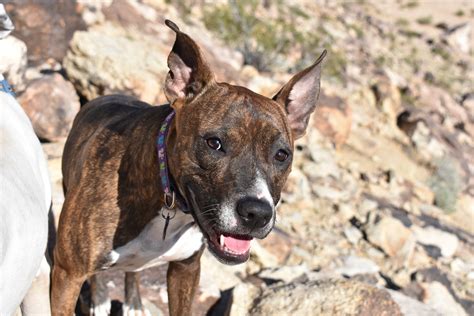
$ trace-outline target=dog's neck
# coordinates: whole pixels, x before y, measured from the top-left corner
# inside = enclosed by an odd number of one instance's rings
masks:
[[[132,127],[120,165],[118,172],[119,207],[123,210],[120,215],[119,227],[127,227],[127,234],[116,234],[117,238],[113,244],[120,245],[135,237],[153,218],[157,216],[164,205],[163,197],[164,193],[159,174],[159,164],[156,144],[156,140],[160,128],[166,115],[170,113],[170,107],[165,105],[150,108],[139,112],[140,118],[135,121],[135,126]],[[175,159],[173,154],[176,141],[175,123],[172,122],[166,142],[168,161]]]

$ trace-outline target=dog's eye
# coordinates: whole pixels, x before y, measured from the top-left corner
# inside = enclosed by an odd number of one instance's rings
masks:
[[[276,153],[274,158],[278,161],[283,162],[289,157],[289,154],[285,151],[280,149],[280,150],[276,151],[278,152]]]
[[[212,137],[210,139],[209,137],[206,141],[209,147],[215,150],[219,151],[223,151],[223,150],[220,138]]]

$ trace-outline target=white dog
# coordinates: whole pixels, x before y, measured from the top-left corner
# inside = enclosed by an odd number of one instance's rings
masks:
[[[12,94],[5,91],[6,82],[0,72],[0,315],[12,315],[21,304],[22,314],[50,315],[49,300],[49,266],[45,259],[45,255],[48,232],[48,213],[51,203],[51,188],[45,159],[40,143],[33,130],[31,122]],[[4,7],[0,3],[0,40],[8,35],[14,27],[5,12]]]

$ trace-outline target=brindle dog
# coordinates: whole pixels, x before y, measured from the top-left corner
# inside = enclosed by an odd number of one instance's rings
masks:
[[[165,85],[165,92],[170,104],[153,107],[130,97],[117,95],[98,98],[85,105],[77,116],[64,149],[63,166],[65,200],[60,219],[52,279],[52,310],[54,315],[69,315],[73,313],[81,286],[87,278],[91,278],[93,312],[97,314],[110,308],[105,297],[96,289],[107,288],[95,274],[106,269],[126,270],[126,290],[125,311],[144,312],[139,295],[137,270],[169,262],[167,277],[170,315],[189,315],[199,278],[201,254],[205,240],[211,252],[221,261],[228,264],[242,263],[248,259],[251,238],[265,238],[274,226],[275,207],[291,167],[294,140],[304,134],[310,115],[314,111],[319,93],[321,66],[325,53],[311,66],[296,75],[271,99],[255,93],[245,88],[216,81],[197,44],[171,21],[165,22],[178,35],[168,59],[169,71]],[[166,208],[159,173],[156,138],[165,118],[171,111],[175,111],[166,139],[169,173],[180,207]],[[175,213],[168,222],[166,237],[162,238],[166,222],[164,214]]]

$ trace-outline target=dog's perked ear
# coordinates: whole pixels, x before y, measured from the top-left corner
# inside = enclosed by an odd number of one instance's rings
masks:
[[[170,20],[166,20],[165,24],[176,32],[176,39],[173,47],[168,57],[168,64],[169,70],[165,84],[165,94],[171,105],[178,99],[192,98],[201,92],[208,84],[214,80],[214,76],[203,56],[197,44],[186,34],[180,31],[177,25]]]
[[[289,125],[295,138],[299,138],[304,135],[310,116],[315,109],[320,90],[320,86],[321,64],[326,55],[327,51],[325,49],[323,52],[314,64],[297,74],[287,83],[279,91],[272,99],[281,104],[286,110]]]

